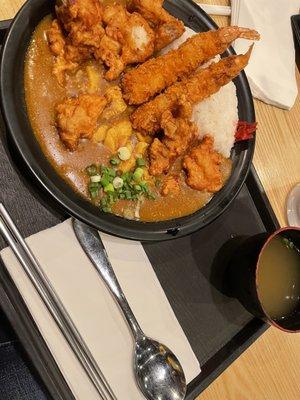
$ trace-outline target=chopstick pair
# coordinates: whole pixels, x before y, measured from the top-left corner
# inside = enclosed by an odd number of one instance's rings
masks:
[[[62,303],[48,278],[43,271],[39,263],[33,254],[25,241],[2,203],[0,203],[0,232],[22,266],[25,272],[40,296],[77,358],[86,372],[89,378],[100,396],[101,400],[118,400],[109,385],[94,358],[72,320],[69,314]]]
[[[223,16],[230,16],[231,14],[231,8],[230,6],[210,5],[201,3],[201,0],[194,0],[194,2],[198,4],[206,13],[210,15]]]

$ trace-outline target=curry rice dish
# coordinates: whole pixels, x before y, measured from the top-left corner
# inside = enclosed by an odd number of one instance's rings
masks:
[[[99,207],[99,212],[108,212],[130,219],[145,221],[161,221],[188,215],[203,207],[225,184],[231,172],[231,161],[228,155],[234,140],[234,132],[238,121],[232,121],[232,143],[222,152],[222,132],[218,132],[218,146],[214,142],[215,132],[201,132],[201,124],[195,116],[195,110],[211,100],[221,88],[230,83],[248,63],[252,48],[244,55],[230,56],[219,60],[214,58],[225,51],[232,41],[240,37],[256,40],[260,37],[257,32],[245,28],[231,27],[195,34],[182,43],[181,37],[185,31],[184,24],[164,10],[160,0],[105,1],[91,0],[68,0],[55,7],[55,15],[46,16],[36,28],[28,49],[25,65],[25,92],[27,108],[32,127],[43,151],[56,170],[76,191]],[[219,115],[207,115],[203,119],[216,119]]]

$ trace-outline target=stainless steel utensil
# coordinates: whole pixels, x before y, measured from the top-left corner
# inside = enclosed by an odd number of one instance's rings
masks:
[[[8,244],[11,248],[32,283],[67,341],[99,394],[102,400],[117,400],[113,392],[83,339],[73,322],[70,316],[62,303],[48,278],[44,273],[42,268],[25,241],[2,203],[0,203],[0,231]]]
[[[141,329],[129,305],[114,273],[113,269],[108,259],[107,254],[97,230],[77,220],[73,219],[73,227],[76,235],[82,247],[92,262],[116,301],[123,313],[133,334],[135,342],[134,363],[135,376],[138,384],[145,397],[150,400],[180,400],[184,399],[186,391],[186,382],[183,370],[178,360],[171,350],[164,345],[146,336]]]

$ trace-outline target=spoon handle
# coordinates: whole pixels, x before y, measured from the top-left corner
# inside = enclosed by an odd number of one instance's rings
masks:
[[[144,335],[128,303],[114,272],[101,239],[97,230],[83,223],[76,219],[72,219],[73,227],[77,238],[85,252],[92,262],[97,271],[100,275],[113,296],[119,305],[132,331],[135,338],[136,339],[143,337]]]

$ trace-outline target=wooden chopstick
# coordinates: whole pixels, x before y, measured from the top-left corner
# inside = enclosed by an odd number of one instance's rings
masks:
[[[229,6],[225,6],[213,5],[205,4],[201,3],[201,0],[194,0],[194,2],[198,4],[206,13],[211,15],[226,16],[230,16],[231,14],[231,7]]]
[[[48,278],[43,271],[40,265],[22,236],[2,203],[0,203],[0,232],[3,236],[15,255],[52,316],[79,361],[99,394],[102,400],[117,400],[116,397],[86,344],[73,322],[69,314],[62,303]]]

